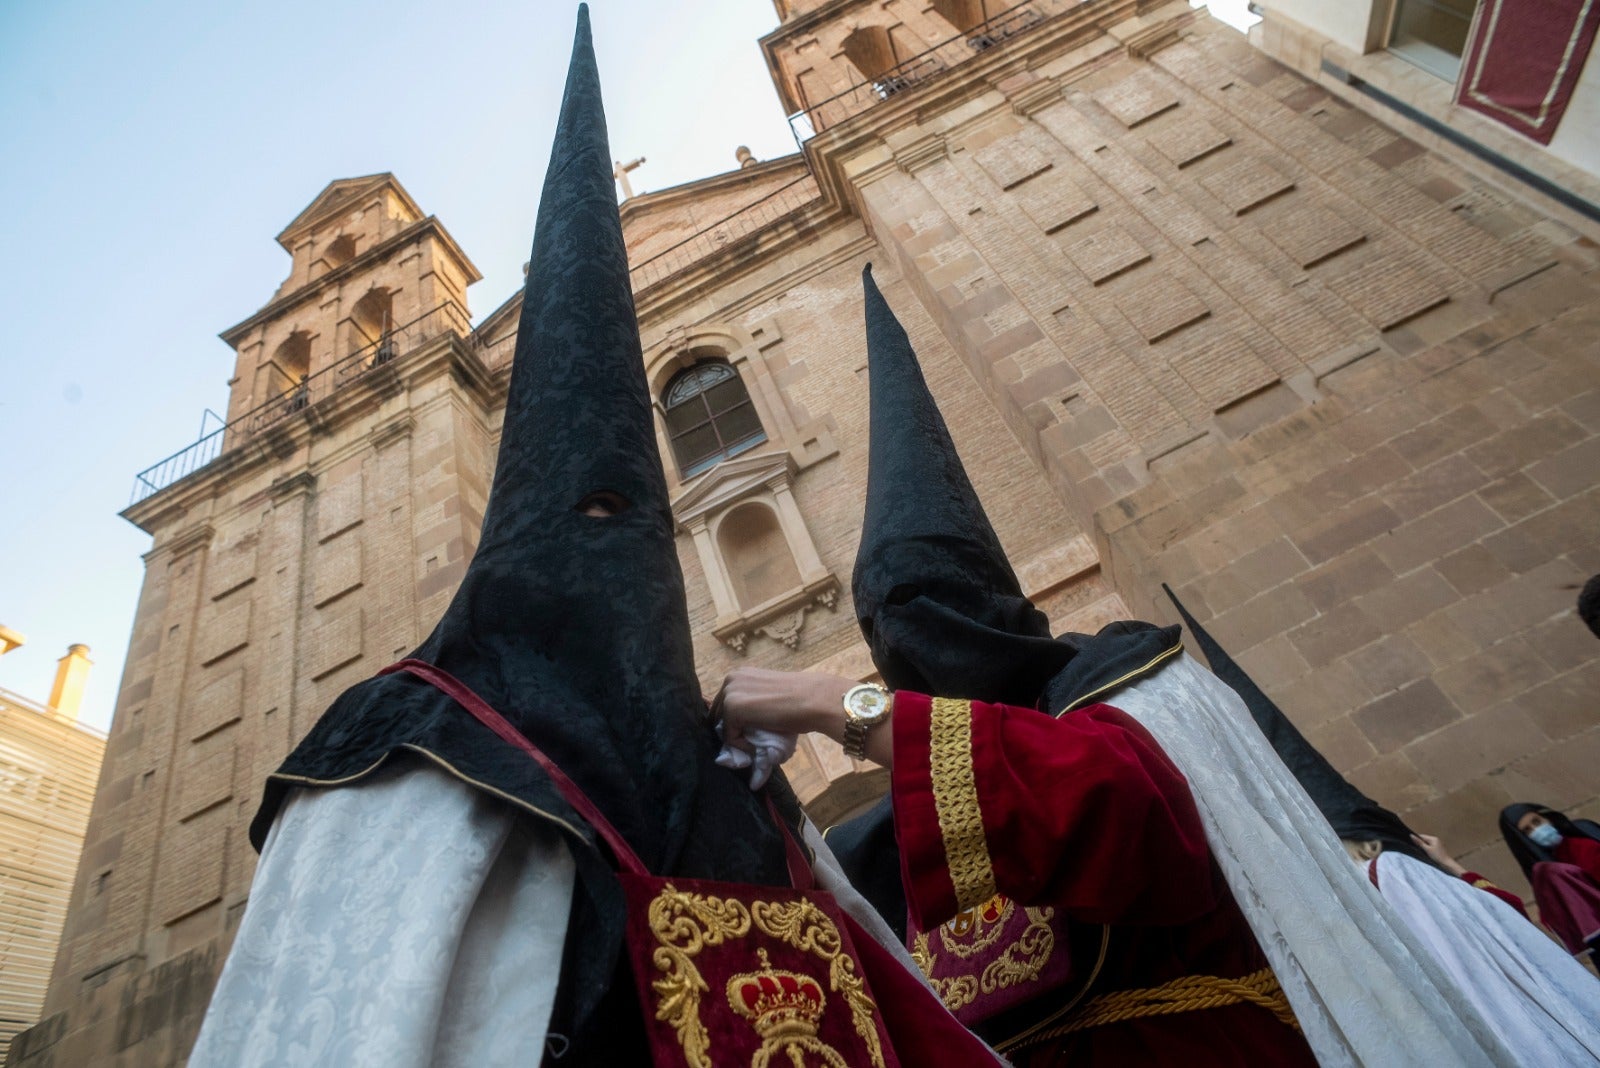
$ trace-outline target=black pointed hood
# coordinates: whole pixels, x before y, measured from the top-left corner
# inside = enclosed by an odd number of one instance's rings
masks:
[[[1071,647],[1051,639],[1047,618],[1028,601],[967,476],[905,332],[876,285],[869,265],[863,272],[870,389],[870,437],[866,511],[851,587],[858,619],[886,685],[944,696],[1035,705],[1048,680],[1074,655]]]
[[[864,274],[867,343],[870,368],[870,437],[867,503],[852,585],[857,615],[877,669],[888,686],[931,695],[1032,706],[1057,715],[1110,696],[1120,686],[1151,673],[1179,651],[1178,630],[1130,620],[1111,624],[1095,635],[1069,634],[1052,639],[1047,617],[1029,602],[971,485],[906,334],[874,282],[869,265]],[[829,832],[828,841],[845,871],[892,928],[903,935],[906,913],[891,806],[886,802]]]
[[[1214,674],[1238,694],[1268,741],[1342,839],[1380,841],[1386,851],[1396,851],[1430,863],[1425,853],[1411,840],[1412,831],[1399,816],[1371,799],[1347,781],[1201,625],[1195,620],[1168,585],[1162,587],[1173,603],[1206,658]]]
[[[787,883],[783,840],[745,777],[712,764],[718,747],[699,689],[666,484],[654,433],[587,11],[581,6],[565,94],[539,207],[495,474],[476,552],[444,617],[413,655],[461,679],[552,758],[604,813],[653,873],[771,884]],[[359,778],[403,751],[421,752],[453,774],[564,828],[573,840],[583,889],[574,906],[569,950],[573,1015],[592,1024],[620,945],[623,910],[608,858],[591,847],[595,837],[530,758],[502,742],[443,694],[410,675],[390,674],[366,680],[342,694],[274,776],[250,832],[259,847],[287,788],[293,785],[338,785]],[[614,516],[590,517],[579,508],[597,493],[626,503]]]
[[[477,550],[453,603],[419,655],[458,675],[505,711],[583,787],[654,870],[672,870],[691,819],[698,768],[687,758],[704,717],[666,484],[658,449],[616,197],[605,121],[586,8],[581,8],[566,89],[540,201],[495,472]],[[603,519],[582,514],[580,507],[597,493],[621,501],[624,510]]]

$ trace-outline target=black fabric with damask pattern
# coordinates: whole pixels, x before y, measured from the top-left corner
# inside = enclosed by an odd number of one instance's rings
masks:
[[[547,753],[593,799],[653,873],[784,886],[788,882],[783,840],[745,776],[713,765],[719,747],[700,695],[666,485],[654,431],[586,7],[581,7],[565,95],[540,203],[495,476],[475,556],[439,625],[411,656],[437,665],[466,683]],[[569,828],[580,877],[563,968],[562,1008],[578,1031],[592,1025],[617,965],[623,921],[621,892],[591,833],[529,758],[504,744],[434,687],[404,673],[366,679],[340,696],[270,780],[250,836],[259,847],[289,787],[344,783],[370,772],[395,753],[416,752],[525,808],[552,816]],[[587,517],[577,506],[594,493],[615,494],[630,505],[611,517]],[[792,813],[794,797],[778,785]]]
[[[964,469],[906,333],[876,285],[869,265],[863,273],[870,380],[870,441],[866,512],[852,582],[855,610],[885,684],[932,695],[1031,706],[1058,714],[1080,697],[1140,668],[1176,643],[1178,630],[1132,621],[1112,624],[1096,635],[1068,634],[1052,638],[1047,617],[1028,601]]]
[[[870,433],[866,511],[852,581],[854,608],[886,685],[940,696],[1033,705],[1048,680],[1071,659],[1072,649],[1051,639],[1047,618],[1027,600],[962,465],[944,421],[925,382],[907,334],[878,289],[869,266],[863,271],[869,365]]]

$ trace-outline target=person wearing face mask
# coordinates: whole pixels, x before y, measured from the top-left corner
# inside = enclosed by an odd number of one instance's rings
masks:
[[[1538,804],[1520,803],[1506,807],[1500,814],[1500,828],[1506,843],[1531,883],[1542,923],[1557,936],[1572,954],[1592,952],[1600,964],[1600,825],[1586,819],[1572,820],[1559,811]]]
[[[1175,593],[1166,591],[1215,673],[1239,695],[1252,720],[1316,805],[1368,882],[1397,914],[1409,934],[1452,980],[1506,1047],[1510,1063],[1528,1066],[1600,1064],[1600,1028],[1589,1011],[1596,991],[1592,977],[1528,920],[1522,900],[1460,864],[1435,836],[1414,833],[1399,815],[1375,801],[1346,780],[1201,624],[1192,617]]]

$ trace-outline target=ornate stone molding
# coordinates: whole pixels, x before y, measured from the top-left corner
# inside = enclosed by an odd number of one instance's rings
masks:
[[[822,563],[792,493],[797,466],[789,452],[773,450],[744,455],[722,462],[691,482],[672,504],[679,530],[691,535],[717,611],[713,635],[743,656],[752,637],[764,636],[797,650],[807,612],[820,607],[833,611],[841,584]],[[733,577],[718,541],[720,524],[730,513],[749,502],[758,502],[773,513],[797,572],[800,584],[753,607],[740,604]]]
[[[829,574],[787,595],[777,598],[742,615],[737,619],[714,629],[714,636],[742,656],[752,636],[763,636],[781,643],[791,650],[798,650],[807,612],[817,608],[835,609],[840,583]]]

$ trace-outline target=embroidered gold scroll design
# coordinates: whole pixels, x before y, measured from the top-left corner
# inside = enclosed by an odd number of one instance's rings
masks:
[[[935,808],[958,909],[965,910],[990,899],[996,892],[995,878],[985,836],[972,756],[971,703],[963,700],[937,698],[933,701],[930,722],[930,775]]]
[[[654,950],[651,960],[664,977],[651,981],[658,998],[656,1019],[673,1026],[690,1068],[715,1068],[709,1056],[710,1036],[699,1015],[700,1000],[708,987],[692,960],[707,945],[719,945],[728,940],[747,936],[750,926],[750,913],[740,901],[681,892],[668,883],[653,901],[648,911],[648,922],[660,945]]]
[[[1054,908],[1030,908],[1025,910],[1029,923],[1017,940],[1011,943],[1002,954],[985,968],[980,979],[980,987],[985,994],[1022,983],[1036,981],[1054,951],[1055,936],[1049,922],[1054,913]]]
[[[765,935],[828,963],[830,990],[842,996],[851,1013],[852,1025],[867,1047],[873,1068],[886,1068],[875,1022],[876,1006],[855,969],[855,960],[843,948],[843,937],[829,916],[806,899],[790,902],[752,902],[748,908],[741,901],[679,891],[669,882],[651,903],[646,919],[659,944],[651,959],[662,976],[651,983],[658,996],[656,1018],[673,1026],[690,1068],[717,1068],[710,1055],[710,1036],[700,1017],[701,999],[709,988],[692,960],[705,947],[748,936],[752,926]],[[759,1050],[751,1068],[767,1062]]]
[[[938,977],[934,973],[939,958],[932,950],[928,932],[918,932],[909,953],[948,1009],[953,1012],[977,1000],[980,993],[991,994],[1001,989],[1037,980],[1053,953],[1056,938],[1050,924],[1054,908],[1025,908],[1029,926],[979,973],[964,972]],[[959,957],[970,957],[972,950],[960,952],[958,939],[951,936],[946,925],[940,929],[941,941]],[[1009,908],[1002,915],[1009,916]]]

